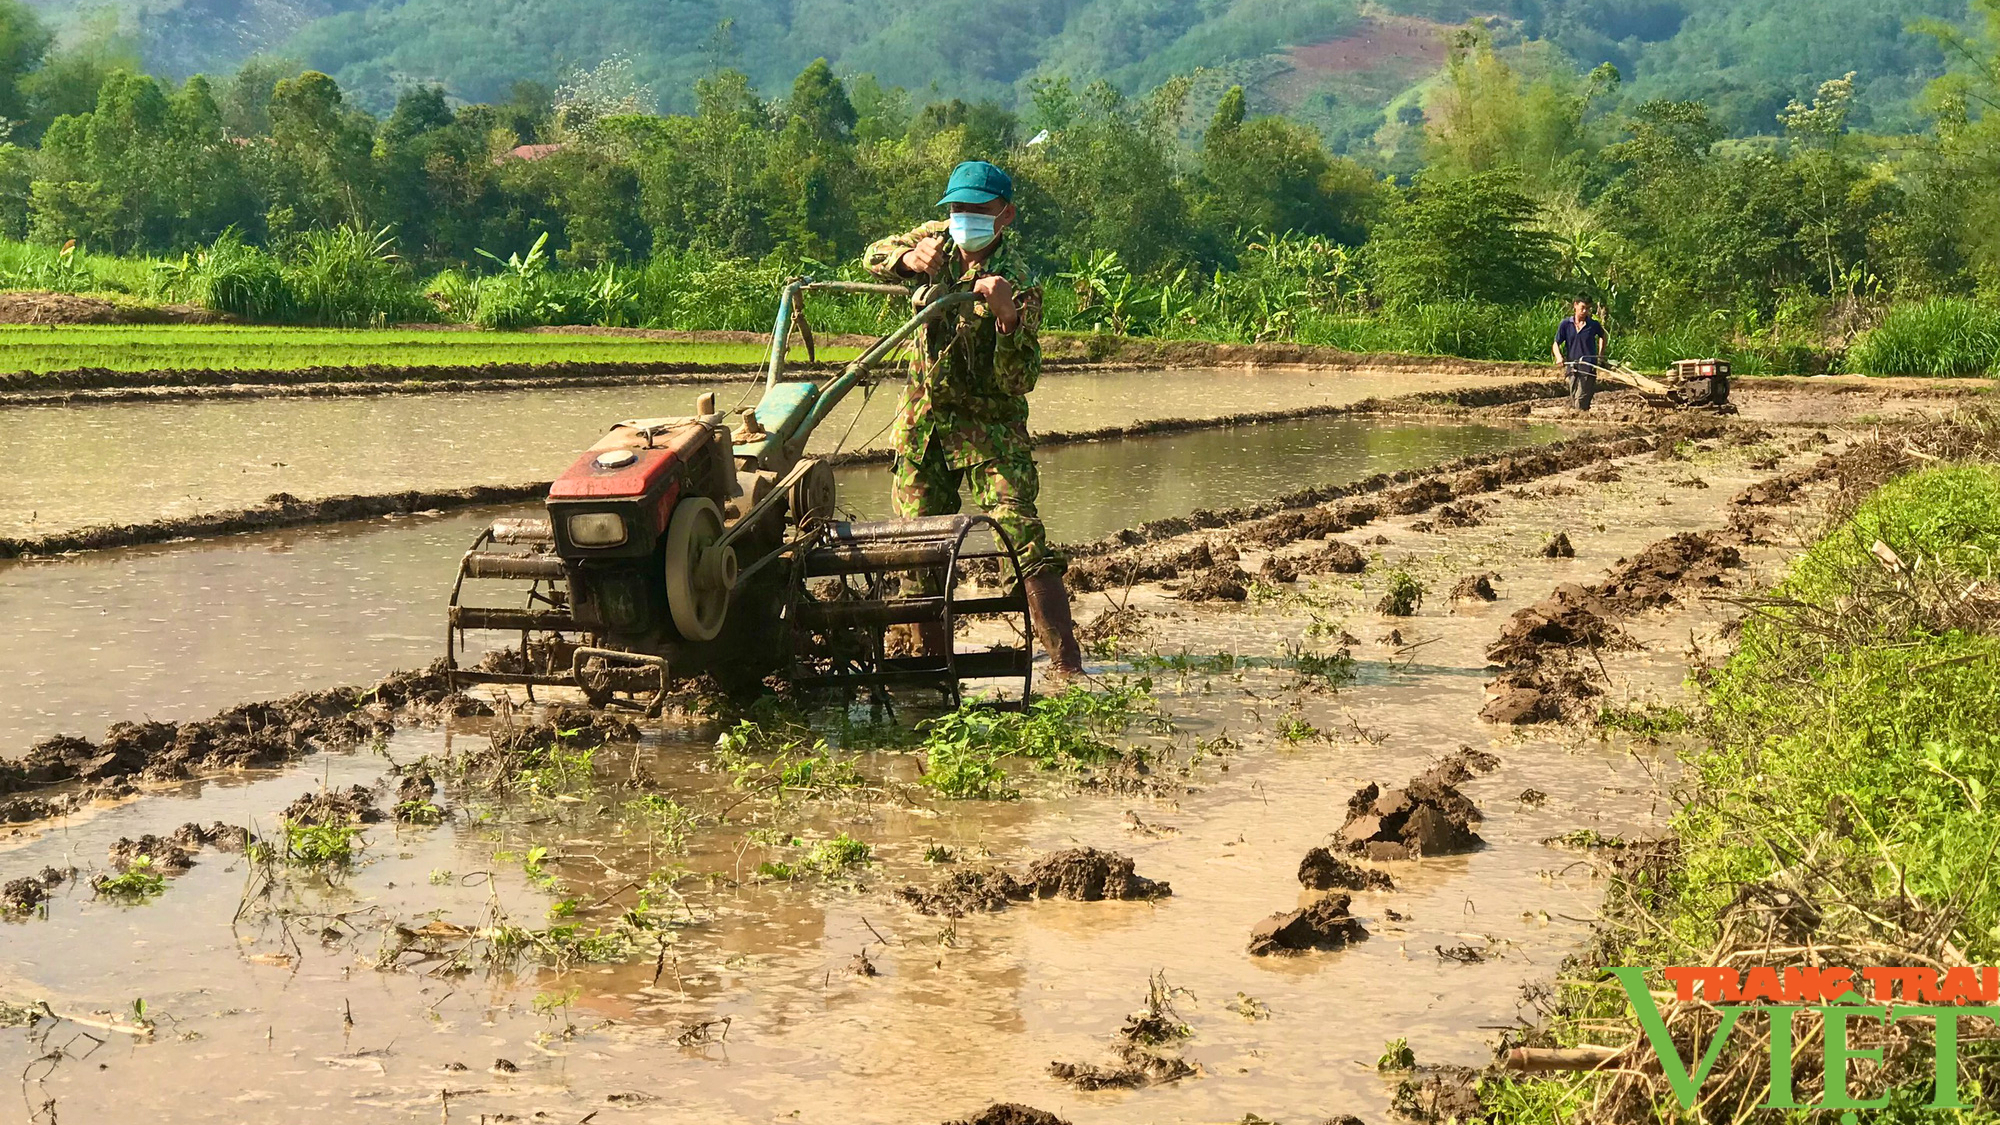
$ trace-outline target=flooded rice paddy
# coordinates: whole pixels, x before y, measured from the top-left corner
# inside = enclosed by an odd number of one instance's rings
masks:
[[[1097,791],[1054,775],[1020,774],[1021,801],[941,801],[913,787],[917,763],[907,754],[868,752],[857,763],[866,788],[844,799],[774,804],[736,786],[711,749],[716,727],[677,721],[599,755],[593,782],[549,800],[445,788],[443,826],[370,825],[355,869],[329,885],[301,873],[236,916],[254,877],[244,857],[205,851],[151,903],[119,907],[69,883],[46,913],[5,927],[5,991],[103,1020],[143,1000],[156,1035],[79,1040],[75,1024],[0,1033],[0,1064],[31,1072],[24,1100],[88,1120],[113,1114],[230,1122],[496,1120],[679,1122],[939,1122],[1011,1099],[1084,1123],[1311,1121],[1347,1112],[1382,1121],[1392,1085],[1372,1068],[1387,1039],[1406,1038],[1422,1062],[1485,1063],[1495,1031],[1533,1013],[1521,996],[1580,944],[1602,890],[1587,856],[1541,842],[1576,828],[1636,836],[1661,827],[1673,767],[1662,749],[1572,732],[1505,736],[1475,719],[1488,673],[1483,653],[1510,612],[1671,532],[1714,526],[1717,500],[1756,475],[1715,462],[1697,467],[1710,490],[1675,485],[1687,468],[1625,464],[1625,481],[1558,496],[1503,497],[1484,525],[1437,535],[1395,516],[1367,528],[1386,537],[1369,572],[1229,609],[1175,602],[1156,586],[1133,593],[1154,631],[1130,650],[1279,656],[1290,643],[1326,648],[1341,629],[1357,637],[1353,683],[1315,688],[1279,671],[1151,672],[1166,733],[1137,726],[1119,741],[1157,754],[1152,791]],[[1347,797],[1362,783],[1396,783],[1468,743],[1497,753],[1499,768],[1460,786],[1483,810],[1483,847],[1469,855],[1380,864],[1397,886],[1355,894],[1353,910],[1370,936],[1341,951],[1256,959],[1244,947],[1258,920],[1301,903],[1298,859],[1340,826]],[[186,785],[181,798],[151,799],[80,818],[0,854],[0,875],[69,865],[100,869],[111,841],[199,819],[272,828],[277,810],[308,789],[392,785],[388,764],[484,743],[485,719],[452,730],[403,730],[377,748],[315,757],[288,771]],[[1158,902],[1033,902],[953,920],[919,914],[891,891],[938,878],[937,845],[963,863],[1021,867],[1036,854],[1073,845],[1115,849],[1174,892]],[[567,970],[471,960],[463,974],[398,950],[402,931],[473,932],[490,925],[609,927],[656,871],[674,884],[651,945]],[[1050,1061],[1101,1062],[1156,972],[1173,988],[1192,1077],[1136,1090],[1077,1091],[1048,1075]],[[1626,624],[1644,649],[1604,655],[1614,698],[1675,699],[1689,642],[1712,643],[1713,607],[1697,603]],[[758,880],[754,871],[842,831],[870,846],[873,860],[844,879]],[[1406,568],[1434,591],[1414,618],[1386,619],[1371,610],[1391,566]],[[703,819],[677,848],[628,802],[667,797]],[[1498,602],[1451,604],[1437,591],[1469,570],[1497,571]],[[1567,528],[1576,558],[1536,557],[1543,533]],[[1133,675],[1127,656],[1092,660],[1105,684]]]
[[[1109,739],[1150,766],[1067,773],[1012,769],[1018,800],[944,800],[920,783],[921,760],[900,737],[815,715],[822,736],[852,752],[853,785],[774,801],[742,758],[717,751],[724,725],[681,717],[599,750],[588,769],[531,789],[461,783],[440,769],[440,825],[366,824],[352,865],[325,875],[211,848],[137,905],[91,893],[114,841],[215,821],[275,834],[279,812],[303,793],[362,785],[388,811],[403,767],[478,750],[524,716],[461,719],[276,769],[189,782],[0,837],[0,880],[75,868],[40,911],[0,920],[0,1001],[42,1000],[68,1018],[0,1031],[0,1066],[24,1077],[0,1098],[0,1119],[261,1122],[937,1123],[1014,1100],[1081,1125],[1386,1119],[1394,1082],[1373,1067],[1388,1041],[1406,1038],[1421,1063],[1485,1064],[1497,1030],[1534,1017],[1531,995],[1585,939],[1604,890],[1589,855],[1545,842],[1577,828],[1628,838],[1658,833],[1671,810],[1672,748],[1557,725],[1516,731],[1480,723],[1490,646],[1511,613],[1674,532],[1711,528],[1770,448],[1723,447],[1677,462],[1629,457],[1611,482],[1581,483],[1574,472],[1483,496],[1481,517],[1440,532],[1425,515],[1386,516],[1341,537],[1368,553],[1368,571],[1261,588],[1244,604],[1185,603],[1156,583],[1128,592],[1142,625],[1090,657],[1097,687],[1141,687],[1152,708]],[[458,557],[491,511],[365,522],[0,565],[18,641],[0,656],[0,757],[58,729],[93,734],[111,719],[198,717],[243,700],[372,678],[438,655],[442,601]],[[1044,449],[1044,506],[1054,539],[1079,541],[1151,519],[1557,438],[1556,428],[1335,419]],[[1339,829],[1358,786],[1398,784],[1465,746],[1492,751],[1499,767],[1459,786],[1484,814],[1471,854],[1375,864],[1395,885],[1353,895],[1366,938],[1338,951],[1256,958],[1245,947],[1259,921],[1315,900],[1298,882],[1299,859]],[[1150,902],[1033,901],[954,919],[921,913],[894,891],[989,863],[1019,871],[1038,855],[1073,846],[1118,851],[1173,894]],[[1622,623],[1641,648],[1602,655],[1612,701],[1676,701],[1692,657],[1719,645],[1724,606],[1691,599]],[[1119,1028],[1158,983],[1192,1033],[1172,1048],[1194,1072],[1141,1089],[1079,1089],[1050,1075],[1051,1062],[1109,1064]],[[867,845],[868,859],[836,875],[801,874],[816,844],[843,836]],[[1414,617],[1387,618],[1375,608],[1394,572],[1429,587]],[[852,469],[840,483],[851,508],[881,515],[882,469]],[[1290,653],[1345,649],[1352,674],[1314,677]],[[1444,592],[1470,573],[1491,573],[1498,601],[1451,601]],[[1768,577],[1784,547],[1746,548],[1742,585]],[[1538,549],[1553,530],[1566,531],[1575,557],[1546,559]],[[916,698],[889,718],[901,732],[932,711]],[[1080,621],[1129,595],[1080,595]],[[106,1029],[144,1014],[152,1035]],[[1244,542],[1241,567],[1255,574],[1264,552]],[[506,954],[505,935],[526,931],[532,948]]]
[[[30,742],[57,732],[96,734],[110,721],[143,717],[172,721],[206,715],[237,701],[371,680],[389,670],[422,667],[442,654],[444,604],[462,552],[492,519],[527,507],[315,527],[0,564],[0,596],[14,616],[15,643],[0,647],[0,675],[20,689],[0,695],[0,757],[16,757]],[[1556,438],[1554,426],[1401,423],[1354,419],[1319,420],[1050,447],[1037,454],[1043,475],[1042,511],[1057,542],[1080,542],[1150,519],[1255,501],[1314,483],[1333,483]],[[842,501],[863,516],[887,515],[887,469],[862,466],[842,473]]]
[[[280,491],[304,498],[553,479],[612,424],[627,417],[688,414],[700,386],[499,391],[320,399],[267,399],[20,407],[1,410],[9,436],[0,449],[0,473],[13,484],[0,499],[0,536],[32,536],[97,524],[138,522],[255,505]],[[1366,398],[1488,384],[1491,376],[1426,374],[1415,387],[1409,374],[1195,369],[1047,375],[1033,397],[1032,427],[1041,432],[1092,430],[1155,419],[1200,417],[1353,403]],[[856,392],[822,425],[811,447],[815,452],[881,447],[903,384],[891,380],[866,399]],[[733,377],[715,383],[719,406],[754,405],[763,385]]]

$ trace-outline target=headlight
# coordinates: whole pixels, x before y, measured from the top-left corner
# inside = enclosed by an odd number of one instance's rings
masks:
[[[623,544],[627,538],[626,524],[622,516],[615,513],[587,513],[570,516],[568,522],[569,539],[577,546],[594,548],[613,547]]]

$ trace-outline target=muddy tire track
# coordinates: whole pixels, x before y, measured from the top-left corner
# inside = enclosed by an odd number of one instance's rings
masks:
[[[256,532],[482,506],[528,502],[545,497],[550,482],[542,481],[304,499],[281,493],[269,497],[263,505],[134,524],[93,526],[28,537],[0,537],[0,559],[46,556]],[[1428,392],[1388,399],[1370,398],[1356,403],[1230,414],[1203,418],[1159,419],[1082,431],[1058,431],[1036,435],[1037,445],[1051,446],[1349,416],[1464,417],[1488,408],[1542,398],[1551,384],[1532,382],[1456,391]],[[887,464],[893,455],[889,449],[868,449],[821,456],[834,467]]]

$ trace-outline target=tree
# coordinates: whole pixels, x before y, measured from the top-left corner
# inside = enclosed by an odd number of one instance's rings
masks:
[[[338,84],[323,72],[309,71],[276,84],[270,101],[271,144],[259,150],[267,155],[264,171],[269,184],[274,232],[346,225],[367,225],[374,206],[373,124],[364,114],[348,109]]]
[[[1369,244],[1381,290],[1395,302],[1409,304],[1456,298],[1508,303],[1534,299],[1551,291],[1554,259],[1544,232],[1539,229],[1536,203],[1522,192],[1520,174],[1510,169],[1454,177],[1427,171],[1391,212],[1388,235]]]
[[[1208,225],[1239,240],[1250,231],[1297,232],[1322,235],[1356,245],[1365,237],[1365,214],[1375,195],[1375,176],[1351,162],[1328,156],[1318,135],[1303,125],[1269,116],[1244,121],[1244,91],[1233,85],[1225,94],[1202,139],[1196,214]]]
[[[17,88],[27,105],[25,133],[36,138],[59,116],[86,114],[93,109],[99,92],[113,72],[142,73],[142,69],[135,43],[120,31],[116,18],[108,15],[92,21],[83,37],[45,57],[40,66],[22,75]]]
[[[51,35],[32,10],[19,0],[0,0],[0,115],[10,127],[23,121],[30,115],[30,107],[22,86],[24,78],[42,63],[52,41]]]
[[[1519,170],[1526,185],[1544,191],[1576,181],[1593,146],[1584,119],[1592,100],[1618,85],[1618,71],[1606,64],[1581,83],[1572,68],[1544,44],[1527,44],[1514,54],[1525,69],[1518,70],[1499,55],[1484,24],[1475,23],[1452,36],[1444,80],[1430,98],[1425,154],[1430,167],[1445,175],[1457,176],[1511,167]]]

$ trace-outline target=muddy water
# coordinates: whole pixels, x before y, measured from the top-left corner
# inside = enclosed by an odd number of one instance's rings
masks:
[[[1668,467],[1629,466],[1625,482],[1558,499],[1506,499],[1486,526],[1437,537],[1388,520],[1383,555],[1434,586],[1474,566],[1501,572],[1500,603],[1455,608],[1435,597],[1415,618],[1390,622],[1367,611],[1382,578],[1308,587],[1306,598],[1234,609],[1181,606],[1143,589],[1134,603],[1167,614],[1160,649],[1273,655],[1318,619],[1361,636],[1358,682],[1335,693],[1292,691],[1281,674],[1159,679],[1159,700],[1181,733],[1149,740],[1156,750],[1227,732],[1241,748],[1192,769],[1190,793],[1161,797],[1071,795],[1025,778],[1031,799],[1001,805],[887,798],[776,810],[736,804],[727,825],[698,832],[685,856],[649,855],[639,839],[617,836],[597,809],[621,798],[608,789],[571,805],[528,806],[445,795],[454,823],[435,829],[370,828],[366,863],[337,889],[294,889],[295,965],[264,964],[285,946],[269,918],[230,923],[246,880],[241,860],[210,855],[151,905],[123,909],[69,891],[41,918],[9,925],[0,956],[6,994],[47,996],[59,1011],[126,1010],[141,996],[163,1033],[36,1069],[27,1094],[83,1121],[136,1112],[176,1121],[472,1121],[482,1114],[621,1122],[939,1122],[998,1100],[1020,1100],[1082,1123],[1314,1120],[1344,1112],[1384,1120],[1389,1087],[1371,1068],[1386,1039],[1406,1037],[1422,1062],[1484,1063],[1495,1028],[1516,1022],[1521,984],[1546,980],[1581,940],[1603,889],[1583,856],[1538,842],[1576,827],[1624,835],[1658,830],[1672,767],[1655,749],[1585,736],[1497,736],[1477,722],[1484,648],[1509,612],[1672,531],[1713,526],[1721,498],[1752,475],[1717,464],[1695,467],[1711,490],[1671,487]],[[1299,902],[1297,858],[1339,826],[1344,798],[1363,782],[1398,782],[1464,742],[1494,749],[1501,768],[1462,787],[1486,813],[1476,854],[1389,865],[1398,889],[1355,896],[1369,939],[1339,952],[1254,960],[1242,948],[1251,925]],[[473,927],[500,913],[532,926],[559,895],[584,902],[584,925],[601,925],[631,898],[622,885],[675,863],[690,871],[667,957],[569,971],[439,978],[373,970],[385,920],[417,926],[428,913]],[[1123,850],[1176,893],[1158,904],[1035,903],[945,926],[893,902],[889,888],[932,877],[920,854],[931,841],[1016,866],[1042,850],[1080,843]],[[281,776],[207,787],[195,801],[149,801],[103,814],[0,855],[0,877],[70,862],[100,864],[109,840],[198,818],[270,825],[274,810],[311,785],[373,782],[385,763],[360,754],[323,757]],[[1176,1001],[1200,1075],[1150,1090],[1077,1093],[1046,1076],[1049,1060],[1107,1062],[1111,1037],[1157,970],[1188,993]],[[815,837],[843,829],[874,846],[878,860],[853,886],[755,885],[738,877],[772,852],[744,840],[752,826]],[[605,783],[630,776],[694,808],[715,809],[737,799],[707,766],[706,729],[673,728],[600,764]],[[1606,656],[1615,697],[1673,697],[1684,670],[1680,647],[1707,636],[1714,611],[1699,606],[1630,624],[1647,650]],[[55,1044],[90,1050],[63,1024],[41,1039],[0,1031],[0,1067],[24,1068]],[[529,888],[517,856],[535,843],[549,847],[560,890]],[[730,1018],[726,1042],[681,1049],[673,1040],[690,1022]],[[871,754],[862,767],[887,792],[914,771],[908,759]],[[1569,530],[1577,559],[1535,560],[1528,550],[1553,526]],[[409,731],[384,747],[399,761],[441,748],[445,734]],[[1331,734],[1288,746],[1271,729],[1287,713]],[[846,966],[865,947],[881,975],[857,978]],[[1483,963],[1446,962],[1438,948],[1484,950]],[[574,990],[569,1007],[543,1017],[533,1004]],[[1253,1020],[1232,1010],[1240,992],[1269,1013]],[[1393,624],[1415,650],[1374,644]],[[1512,799],[1527,787],[1550,795],[1538,809]]]
[[[688,413],[699,387],[623,387],[322,399],[284,399],[21,408],[4,411],[8,439],[0,448],[0,476],[12,484],[0,498],[0,535],[31,535],[96,524],[137,522],[254,505],[277,491],[304,498],[551,479],[619,418]],[[1095,429],[1141,421],[1343,404],[1420,389],[1448,389],[1490,381],[1474,376],[1181,369],[1047,377],[1032,398],[1032,426],[1044,432]],[[902,385],[892,380],[866,400],[854,394],[816,434],[816,451],[881,444]],[[715,385],[721,407],[755,402],[762,383],[720,382]]]
[[[18,688],[0,695],[0,756],[17,756],[30,742],[58,731],[96,735],[110,720],[197,718],[244,699],[281,696],[300,689],[370,681],[392,669],[422,666],[443,653],[443,605],[461,554],[497,513],[490,510],[247,535],[218,540],[90,553],[67,559],[0,564],[0,599],[11,611],[14,643],[0,647],[0,680]],[[1057,541],[1081,541],[1152,518],[1244,503],[1313,483],[1331,483],[1561,436],[1553,427],[1405,424],[1339,419],[1055,447],[1042,450],[1043,510]],[[868,467],[848,473],[840,488],[845,501],[869,516],[885,514],[886,470]]]

